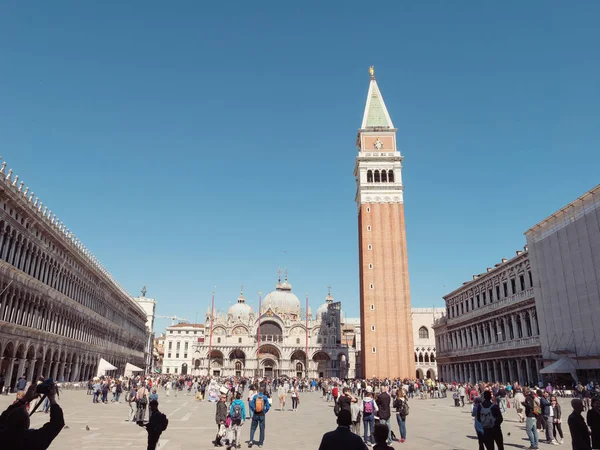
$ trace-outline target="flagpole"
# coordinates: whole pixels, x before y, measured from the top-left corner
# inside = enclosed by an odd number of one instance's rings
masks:
[[[306,294],[306,307],[305,311],[306,319],[306,344],[305,359],[306,357],[305,364],[305,377],[308,377],[308,334],[309,336],[308,327],[308,310],[309,306],[308,299],[308,294]]]
[[[214,308],[214,290],[212,293],[211,311],[210,330],[209,341],[209,345],[208,364],[207,375],[210,376],[210,367],[212,351],[212,344],[213,330]]]
[[[257,337],[258,341],[257,356],[257,368],[259,374],[260,372],[260,353],[261,337],[260,332],[261,332],[260,328],[261,322],[261,314],[262,296],[262,292],[259,292],[259,299],[258,320],[258,332]]]

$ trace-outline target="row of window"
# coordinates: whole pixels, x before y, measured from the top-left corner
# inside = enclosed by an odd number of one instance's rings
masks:
[[[394,182],[394,170],[367,170],[367,182]]]
[[[174,334],[174,332],[173,330],[169,330],[170,335],[171,334]],[[179,329],[177,334],[182,334],[182,331],[180,330]],[[193,331],[193,334],[196,335],[197,335],[198,331]],[[190,332],[188,329],[186,332],[187,336],[188,334],[189,336]],[[202,334],[202,332],[199,333]]]
[[[525,274],[520,274],[518,278],[518,286],[517,283],[517,279],[515,278],[510,279],[510,293],[508,281],[503,282],[502,285],[496,285],[494,289],[490,288],[487,292],[483,292],[463,301],[459,304],[454,305],[447,307],[447,315],[452,318],[457,317],[470,311],[484,306],[495,301],[497,301],[523,291],[526,289]],[[531,271],[528,271],[529,287],[533,286],[533,283]],[[518,291],[517,287],[521,288]]]
[[[176,353],[175,356],[176,359],[179,359],[179,353]],[[170,359],[172,354],[170,353],[166,354],[169,356],[166,356]],[[187,359],[187,353],[184,353],[184,359]]]
[[[127,328],[131,323],[123,312],[115,309],[110,305],[120,303],[111,295],[110,302],[103,301],[104,295],[90,279],[90,274],[68,259],[62,265],[51,255],[42,250],[41,246],[16,230],[10,224],[0,221],[0,258],[21,271],[51,287],[84,306],[96,312],[122,328]],[[137,333],[143,334],[145,330],[140,318],[139,327]],[[36,231],[37,238],[40,231]]]

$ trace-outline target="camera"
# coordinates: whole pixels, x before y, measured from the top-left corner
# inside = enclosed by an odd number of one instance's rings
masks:
[[[36,389],[36,393],[39,394],[44,395],[48,395],[50,391],[55,385],[55,384],[52,378],[48,378],[41,383],[37,385]]]

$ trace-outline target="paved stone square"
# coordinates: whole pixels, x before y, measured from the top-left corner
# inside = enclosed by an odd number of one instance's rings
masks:
[[[69,428],[63,430],[50,448],[56,450],[146,449],[147,432],[133,424],[125,421],[130,407],[125,403],[92,404],[92,396],[88,396],[85,391],[62,391],[59,402],[64,411],[66,424]],[[407,420],[407,443],[394,443],[392,447],[406,449],[478,449],[469,405],[459,408],[452,406],[453,400],[449,398],[421,400],[415,399],[410,400],[410,414]],[[323,433],[335,429],[335,417],[332,410],[333,404],[325,402],[318,393],[304,393],[301,398],[300,408],[297,412],[278,410],[278,400],[274,400],[273,409],[267,414],[265,449],[317,450]],[[169,428],[163,433],[158,449],[165,450],[212,449],[212,441],[217,430],[214,421],[215,403],[197,402],[190,396],[167,397],[161,392],[159,400],[159,409],[169,417]],[[516,412],[512,408],[506,413],[503,428],[506,447],[523,448],[529,445],[522,424],[518,423]],[[568,399],[562,399],[565,440],[562,447],[567,448],[571,446],[566,419],[571,410]],[[36,412],[32,418],[32,427],[38,428],[49,419],[48,415]],[[4,410],[14,398],[12,394],[8,396],[0,396],[0,407]],[[244,441],[248,441],[250,421],[246,421],[242,433]],[[552,446],[540,443],[541,450]],[[393,429],[399,436],[398,427],[394,422]]]

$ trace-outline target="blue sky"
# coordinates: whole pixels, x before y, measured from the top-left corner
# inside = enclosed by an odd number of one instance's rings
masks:
[[[287,267],[294,291],[302,300],[307,292],[313,309],[323,302],[329,283],[348,316],[358,316],[358,268],[354,168],[356,132],[360,125],[368,87],[368,67],[374,64],[378,82],[395,125],[404,162],[405,202],[413,306],[442,306],[441,296],[526,244],[522,232],[599,183],[600,101],[599,2],[470,2],[300,2],[91,2],[7,2],[3,3],[0,26],[0,154],[16,172],[89,247],[126,289],[136,295],[144,284],[158,301],[157,314],[176,314],[192,320],[206,312],[215,285],[217,306],[224,311],[237,298],[242,280],[246,296],[256,309],[258,293],[273,290],[278,266]],[[158,321],[158,331],[169,321]]]

